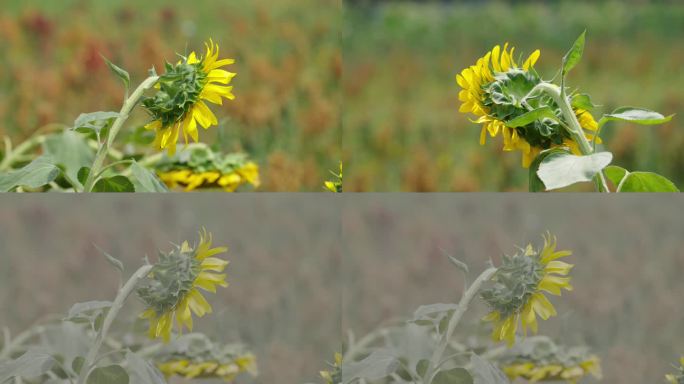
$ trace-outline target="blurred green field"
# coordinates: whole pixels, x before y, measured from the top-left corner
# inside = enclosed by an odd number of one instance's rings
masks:
[[[202,141],[216,144],[225,151],[245,151],[258,162],[262,170],[262,191],[320,191],[330,169],[335,169],[340,156],[341,127],[339,123],[339,85],[342,61],[340,47],[341,9],[339,0],[206,0],[191,2],[176,0],[137,1],[133,0],[68,0],[52,1],[30,0],[4,0],[0,14],[0,119],[0,135],[8,135],[15,144],[47,124],[56,123],[71,124],[80,113],[102,110],[120,110],[123,91],[120,83],[107,69],[99,54],[104,55],[130,72],[134,83],[142,82],[152,64],[162,70],[164,60],[175,61],[175,54],[204,49],[203,42],[211,38],[220,44],[222,55],[238,60],[230,69],[239,74],[234,81],[236,100],[214,108],[222,127],[202,133]],[[146,113],[138,111],[129,125],[141,125],[147,122]]]
[[[118,282],[117,271],[110,266],[94,245],[121,259],[128,275],[138,268],[146,254],[154,261],[158,249],[166,251],[183,240],[196,241],[198,229],[204,226],[213,234],[215,246],[226,246],[230,249],[223,258],[230,261],[226,271],[230,286],[206,296],[215,312],[195,321],[195,331],[203,332],[219,343],[241,342],[256,354],[260,373],[256,379],[240,378],[236,384],[262,383],[297,384],[319,382],[318,373],[339,349],[340,310],[339,299],[339,222],[337,209],[331,203],[332,195],[320,194],[304,198],[278,195],[265,200],[254,194],[239,195],[226,200],[222,195],[141,196],[134,199],[110,197],[77,198],[52,194],[28,199],[10,195],[0,201],[0,309],[0,328],[8,326],[14,336],[47,315],[64,315],[74,303],[95,300],[113,300]],[[124,328],[142,312],[142,303],[132,296],[114,327]],[[172,379],[171,384],[197,382]],[[214,383],[219,381],[204,380],[198,382]]]
[[[513,254],[518,246],[523,247],[530,242],[538,247],[542,241],[541,235],[548,230],[558,237],[558,249],[570,249],[574,254],[563,260],[574,265],[571,274],[574,290],[550,299],[558,311],[558,316],[539,323],[540,332],[568,345],[588,345],[602,360],[604,383],[636,384],[664,383],[664,377],[684,352],[684,308],[682,304],[684,285],[681,274],[684,269],[681,235],[684,231],[681,219],[682,201],[676,196],[660,197],[614,196],[610,199],[595,196],[558,194],[529,197],[522,195],[462,194],[456,195],[432,194],[429,198],[424,195],[353,196],[344,200],[342,243],[345,247],[343,263],[343,329],[353,331],[358,338],[391,321],[407,320],[420,305],[459,302],[463,287],[463,275],[448,261],[445,252],[467,263],[470,269],[470,282],[485,269],[490,258],[497,264],[503,254]],[[457,332],[456,340],[462,342],[473,336],[469,324],[477,324],[488,310],[481,300],[475,300],[464,318],[464,326]],[[592,378],[582,383],[596,383]]]
[[[583,60],[569,76],[569,85],[592,95],[601,112],[609,112],[621,105],[638,106],[668,114],[677,113],[673,121],[663,126],[647,127],[616,123],[609,124],[604,131],[605,146],[615,154],[614,163],[630,169],[658,172],[673,180],[680,188],[684,185],[684,77],[682,71],[684,52],[681,48],[684,37],[684,7],[681,2],[613,1],[562,1],[509,3],[493,1],[417,2],[392,1],[378,6],[345,6],[343,47],[344,57],[344,79],[343,148],[348,166],[345,191],[514,191],[527,189],[527,171],[520,167],[520,152],[503,153],[501,138],[491,140],[482,148],[478,143],[480,128],[459,112],[458,88],[454,76],[481,57],[495,45],[509,41],[520,52],[530,53],[538,48],[543,52],[536,68],[549,80],[557,70],[563,55],[582,31],[587,28],[587,43]]]

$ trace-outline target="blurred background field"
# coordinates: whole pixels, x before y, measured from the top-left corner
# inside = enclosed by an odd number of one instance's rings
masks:
[[[531,241],[536,247],[543,243],[541,236],[547,230],[558,236],[558,248],[573,250],[573,255],[563,260],[575,265],[571,273],[574,290],[550,299],[558,311],[558,316],[539,323],[540,332],[569,345],[589,345],[602,360],[605,382],[630,384],[661,383],[684,352],[684,308],[681,304],[684,293],[682,240],[681,201],[676,196],[664,198],[615,196],[609,200],[600,197],[547,195],[529,198],[519,195],[496,196],[490,195],[473,195],[389,196],[345,199],[342,243],[345,247],[343,263],[343,330],[352,330],[358,339],[387,321],[409,318],[420,305],[457,302],[462,295],[463,279],[461,272],[449,262],[443,251],[467,263],[470,268],[470,282],[483,271],[491,258],[497,264],[502,254],[511,254]],[[476,300],[464,319],[464,325],[477,323],[487,310],[481,300]],[[461,327],[456,339],[462,341],[473,334]]]
[[[223,151],[245,151],[262,166],[262,191],[321,191],[321,182],[329,176],[328,169],[335,169],[340,156],[341,127],[339,123],[339,85],[342,63],[340,47],[341,9],[339,0],[203,0],[199,1],[167,0],[138,1],[134,0],[3,0],[0,12],[0,113],[0,135],[8,135],[15,144],[47,124],[56,123],[71,124],[81,112],[120,110],[123,93],[121,83],[110,73],[99,54],[130,71],[134,84],[141,82],[153,65],[161,72],[165,60],[175,61],[177,53],[187,53],[191,50],[205,51],[203,42],[211,38],[220,45],[222,56],[235,58],[238,62],[229,69],[239,74],[234,81],[236,100],[214,108],[221,123],[221,129],[202,132],[201,141],[218,144]],[[129,127],[147,123],[146,113],[138,110]]]
[[[205,333],[217,342],[242,342],[256,355],[260,373],[254,381],[242,376],[236,383],[271,383],[296,384],[319,382],[318,373],[339,349],[340,310],[339,265],[339,217],[327,194],[297,198],[280,195],[264,200],[248,194],[225,199],[215,194],[177,197],[139,197],[133,200],[113,197],[78,198],[52,195],[28,200],[9,197],[0,200],[0,309],[0,327],[8,326],[14,336],[45,316],[53,314],[64,315],[74,303],[95,300],[111,300],[117,291],[118,273],[100,254],[94,244],[123,261],[129,275],[140,266],[144,255],[156,258],[157,250],[169,251],[172,243],[197,240],[197,230],[203,226],[213,233],[215,246],[229,246],[229,252],[222,257],[230,261],[226,271],[230,285],[206,296],[215,312],[195,321],[195,330]],[[143,304],[132,296],[115,327],[124,327],[140,313]],[[190,381],[172,380],[172,384]]]
[[[644,107],[668,114],[678,113],[670,124],[648,127],[611,122],[603,132],[607,148],[615,154],[614,163],[630,169],[655,171],[671,179],[681,188],[684,184],[684,79],[683,75],[684,5],[681,1],[446,1],[421,2],[397,1],[376,2],[360,0],[351,2],[345,7],[343,49],[344,53],[344,80],[343,146],[348,166],[345,190],[352,191],[514,191],[527,189],[527,170],[520,168],[520,152],[503,153],[501,138],[491,140],[482,148],[478,143],[480,128],[458,111],[459,103],[455,75],[481,57],[495,45],[509,41],[520,52],[530,53],[538,47],[542,53],[536,69],[549,80],[557,70],[563,55],[582,31],[587,28],[587,43],[583,60],[569,76],[569,85],[590,94],[602,113],[623,105]]]

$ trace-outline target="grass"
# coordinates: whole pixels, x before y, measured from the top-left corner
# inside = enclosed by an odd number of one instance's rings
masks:
[[[336,0],[224,1],[211,0],[191,3],[179,0],[163,1],[80,1],[72,0],[56,2],[7,0],[3,4],[3,13],[0,17],[0,48],[4,53],[0,61],[0,134],[7,135],[16,143],[47,124],[56,123],[70,125],[80,113],[101,110],[119,110],[123,93],[120,83],[108,70],[98,54],[102,54],[128,70],[136,84],[142,81],[150,67],[162,68],[165,60],[174,61],[176,52],[184,53],[192,49],[203,50],[203,41],[212,38],[221,45],[222,55],[238,59],[231,69],[239,74],[234,81],[237,100],[215,109],[222,126],[220,130],[203,132],[202,139],[228,151],[246,151],[261,165],[264,182],[261,189],[268,191],[320,191],[329,169],[334,169],[340,156],[341,127],[339,123],[339,81],[341,74],[341,55],[339,43],[340,7]],[[133,117],[133,126],[144,124],[148,119],[143,111]]]
[[[684,32],[678,26],[684,24],[684,7],[673,3],[580,2],[570,1],[521,3],[517,5],[501,2],[456,2],[447,3],[388,2],[374,8],[346,6],[344,21],[344,124],[343,147],[349,170],[345,189],[351,191],[515,191],[527,189],[527,171],[520,167],[520,153],[501,153],[501,139],[489,140],[485,148],[478,145],[479,128],[458,111],[459,101],[455,75],[494,46],[509,41],[520,52],[529,53],[538,48],[543,52],[537,68],[548,80],[557,71],[562,56],[585,27],[588,32],[584,58],[569,76],[569,84],[591,94],[603,113],[622,105],[635,105],[659,111],[665,114],[680,113],[684,104],[684,78],[678,75],[684,56],[679,48]],[[635,170],[655,171],[670,178],[681,187],[684,183],[684,134],[680,115],[664,126],[648,127],[611,123],[604,132],[607,148],[615,154],[614,163]]]

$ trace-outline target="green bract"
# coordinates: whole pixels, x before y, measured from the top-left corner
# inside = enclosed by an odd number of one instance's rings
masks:
[[[193,105],[199,101],[199,97],[206,83],[207,74],[202,69],[202,62],[191,64],[187,64],[187,58],[184,58],[182,63],[174,65],[167,63],[165,64],[166,73],[159,78],[158,85],[159,91],[152,97],[147,97],[143,99],[142,103],[154,120],[158,120],[162,122],[162,126],[166,127],[179,122],[183,119],[190,110]]]
[[[535,291],[539,283],[543,277],[544,266],[539,263],[536,252],[529,248],[528,250],[520,252],[512,256],[504,256],[501,265],[491,281],[494,282],[493,286],[482,290],[481,295],[482,299],[494,310],[499,312],[503,318],[520,311],[523,306],[528,302],[530,297]]]
[[[166,312],[174,308],[178,303],[180,299],[192,289],[193,283],[197,277],[200,271],[200,262],[193,257],[195,252],[193,249],[185,249],[181,246],[176,246],[173,250],[166,254],[160,251],[158,262],[154,265],[150,274],[140,284],[136,292],[142,301],[149,307],[154,309],[157,314]]]

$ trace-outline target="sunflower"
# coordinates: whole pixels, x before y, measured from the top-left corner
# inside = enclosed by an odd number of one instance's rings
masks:
[[[260,184],[259,169],[258,164],[251,162],[247,163],[229,172],[225,173],[218,170],[204,171],[196,171],[190,168],[182,169],[177,169],[157,172],[159,177],[169,188],[183,187],[186,193],[197,189],[205,189],[220,188],[227,192],[234,192],[239,187],[246,184],[250,184],[257,188]]]
[[[199,234],[199,244],[192,248],[186,241],[167,254],[160,253],[159,260],[153,267],[150,273],[137,290],[138,295],[148,308],[139,317],[150,320],[149,335],[151,339],[161,337],[165,342],[169,342],[175,319],[178,330],[181,334],[184,327],[191,331],[193,327],[192,313],[199,317],[212,312],[212,308],[199,290],[216,293],[216,286],[227,287],[226,275],[221,273],[229,262],[213,256],[228,251],[225,247],[211,248],[212,242],[212,236],[203,229]]]
[[[527,380],[532,383],[543,381],[565,381],[566,383],[575,384],[577,381],[590,374],[597,378],[601,377],[600,361],[595,355],[574,364],[567,365],[559,363],[536,364],[533,362],[520,362],[502,366],[504,372],[512,381],[519,377]]]
[[[508,42],[502,48],[498,44],[475,63],[456,76],[457,83],[461,88],[459,99],[462,103],[458,111],[464,113],[471,113],[478,118],[472,121],[481,125],[480,144],[485,145],[487,133],[492,137],[503,135],[503,151],[521,150],[523,167],[528,168],[533,160],[542,150],[562,146],[569,147],[575,154],[581,154],[577,145],[566,130],[558,123],[549,119],[537,120],[523,127],[513,128],[506,126],[507,122],[531,110],[546,105],[558,110],[553,100],[544,96],[525,98],[541,80],[534,67],[540,56],[540,50],[535,51],[519,66],[514,56],[515,47],[508,49]],[[588,111],[575,110],[583,128],[596,131],[597,125]],[[588,138],[594,138],[590,134]]]
[[[680,365],[678,368],[678,372],[674,374],[667,374],[665,377],[668,383],[673,384],[684,384],[684,357],[680,357]]]
[[[330,364],[331,370],[320,371],[320,376],[324,379],[326,384],[338,384],[342,382],[342,376],[341,372],[342,362],[342,355],[339,353],[335,353],[335,362],[332,364]]]
[[[557,260],[562,257],[571,255],[571,251],[556,251],[556,238],[547,233],[544,237],[544,246],[541,252],[536,252],[530,244],[523,251],[511,256],[504,256],[502,264],[492,279],[495,284],[490,288],[483,290],[482,297],[493,310],[482,320],[494,322],[492,339],[497,342],[506,340],[509,347],[513,345],[519,322],[526,336],[528,327],[536,334],[538,327],[537,316],[545,320],[556,315],[556,310],[543,292],[555,295],[560,295],[562,289],[572,290],[568,274],[573,265]]]
[[[175,153],[181,132],[187,145],[189,137],[197,143],[199,136],[197,126],[201,126],[205,129],[218,124],[217,118],[204,101],[222,105],[224,98],[231,100],[236,99],[232,92],[233,87],[228,85],[236,74],[220,68],[235,63],[233,59],[219,59],[219,46],[211,40],[206,43],[206,55],[200,58],[194,51],[175,65],[166,64],[166,73],[160,77],[156,87],[159,91],[154,97],[145,98],[142,103],[154,120],[146,125],[146,129],[155,131],[156,135],[154,146],[162,150],[166,148],[171,156]]]
[[[233,381],[239,374],[247,372],[255,374],[256,370],[256,360],[253,354],[248,354],[229,360],[200,360],[184,358],[176,359],[163,362],[157,364],[158,369],[168,378],[175,375],[183,377],[187,379],[202,378],[214,378],[221,379],[227,382]]]

